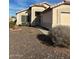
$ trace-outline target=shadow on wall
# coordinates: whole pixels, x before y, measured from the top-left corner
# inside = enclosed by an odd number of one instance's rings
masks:
[[[40,26],[41,18],[40,13],[42,12],[35,12],[35,15],[36,17],[32,23],[33,26]]]
[[[50,37],[46,35],[42,34],[38,34],[37,36],[38,40],[40,40],[41,43],[47,45],[48,46],[52,46],[53,44],[53,43]]]
[[[40,26],[40,21],[41,23],[40,19],[36,18],[35,18],[31,25],[34,26]]]

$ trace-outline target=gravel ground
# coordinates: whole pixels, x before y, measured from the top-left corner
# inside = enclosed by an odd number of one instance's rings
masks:
[[[29,27],[21,27],[22,30],[20,31],[14,32],[10,31],[9,39],[10,37],[9,42],[10,40],[9,44],[10,48],[9,46],[9,53],[10,51],[9,55],[10,53],[9,58],[12,59],[70,59],[70,55],[69,51],[70,53],[69,49],[65,48],[55,47],[53,47],[51,41],[47,39],[47,37],[43,35],[40,31],[35,28]]]

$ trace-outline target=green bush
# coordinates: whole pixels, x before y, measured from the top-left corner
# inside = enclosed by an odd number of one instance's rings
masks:
[[[50,38],[51,36],[52,41],[54,44],[54,46],[61,46],[66,47],[70,47],[70,27],[66,26],[57,26],[56,28],[55,26],[49,34]]]
[[[9,28],[12,28],[16,25],[16,21],[10,21],[9,24]]]

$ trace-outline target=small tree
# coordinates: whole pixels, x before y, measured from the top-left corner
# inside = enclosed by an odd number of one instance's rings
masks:
[[[14,28],[16,24],[16,20],[14,21],[10,21],[9,24],[9,28]]]

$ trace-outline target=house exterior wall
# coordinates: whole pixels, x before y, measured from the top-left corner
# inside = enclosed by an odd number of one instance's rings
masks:
[[[53,7],[53,8],[41,14],[41,26],[42,26],[51,30],[51,28],[56,26],[59,25],[64,25],[69,26],[70,24],[70,6],[68,5],[62,5],[64,4],[57,6],[58,7]]]
[[[22,23],[21,15],[22,17],[23,15],[26,16],[27,15],[26,11],[22,11],[24,12],[21,12],[16,15],[17,19],[16,25],[21,25]]]
[[[61,16],[60,20],[61,18],[60,23],[61,21],[60,25],[64,25],[69,26],[70,24],[70,19],[69,21],[70,17],[70,15],[67,11],[66,13],[61,13],[60,18]]]
[[[40,7],[36,6],[38,7],[32,7],[31,10],[31,21],[32,25],[34,25],[35,17],[36,19],[35,12],[41,12],[45,10],[45,8],[44,7]]]
[[[53,22],[52,23],[52,27],[54,27],[58,25],[65,25],[69,26],[70,20],[70,6],[68,5],[61,5],[52,9],[53,13],[52,17],[53,16],[52,18]],[[65,13],[68,13],[68,15],[65,15]],[[65,16],[62,16],[62,12],[64,15]],[[63,18],[64,21],[62,21]]]
[[[46,28],[50,30],[52,26],[52,13],[53,15],[52,10],[50,10],[46,12],[41,14],[41,26]]]

